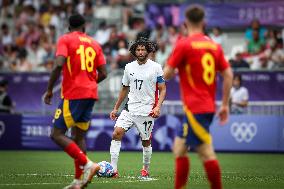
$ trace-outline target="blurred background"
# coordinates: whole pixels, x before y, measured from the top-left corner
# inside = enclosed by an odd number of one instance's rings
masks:
[[[93,113],[90,130],[87,135],[87,145],[90,150],[109,150],[109,146],[114,123],[108,116],[114,105],[120,89],[123,70],[126,64],[133,60],[128,50],[129,44],[139,36],[143,36],[157,42],[159,49],[151,58],[163,66],[176,43],[179,39],[187,35],[184,26],[184,11],[188,5],[195,3],[203,5],[206,11],[206,26],[205,31],[211,38],[222,46],[227,59],[235,71],[234,86],[231,92],[231,115],[229,123],[221,128],[215,118],[211,131],[213,135],[216,149],[220,151],[249,151],[284,152],[284,52],[283,48],[284,28],[284,1],[277,0],[182,0],[45,0],[0,0],[0,112],[0,149],[58,149],[49,139],[53,115],[60,98],[60,80],[55,88],[52,106],[45,105],[42,100],[55,59],[55,49],[57,38],[68,30],[68,17],[75,12],[83,14],[87,20],[86,33],[98,41],[102,46],[107,62],[108,78],[98,86],[100,99],[96,104]],[[183,110],[179,92],[179,80],[177,76],[167,83],[167,97],[162,109],[162,116],[156,120],[153,135],[153,150],[170,151],[173,140],[175,127],[181,123]],[[124,138],[122,149],[127,150],[136,150],[141,149],[141,143],[135,129],[128,132]],[[218,87],[216,99],[216,107],[220,103],[221,95],[221,78],[217,77]]]

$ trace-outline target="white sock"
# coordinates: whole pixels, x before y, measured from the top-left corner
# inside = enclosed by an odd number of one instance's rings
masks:
[[[112,140],[111,143],[110,150],[111,160],[111,164],[113,167],[115,172],[116,170],[117,172],[117,167],[119,156],[121,145],[121,141]]]
[[[143,147],[143,169],[147,170],[148,172],[149,170],[150,163],[152,152],[152,147],[150,146],[146,147]]]

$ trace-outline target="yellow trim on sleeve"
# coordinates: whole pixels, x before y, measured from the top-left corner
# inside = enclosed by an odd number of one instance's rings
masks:
[[[69,55],[67,58],[67,67],[70,74],[71,77],[72,75],[71,66],[70,57]]]
[[[211,144],[212,143],[212,139],[210,134],[208,133],[206,129],[204,129],[200,123],[196,120],[192,113],[189,109],[186,108],[188,107],[184,107],[185,112],[188,120],[193,130],[193,131],[197,136],[197,137],[205,143],[207,144]]]

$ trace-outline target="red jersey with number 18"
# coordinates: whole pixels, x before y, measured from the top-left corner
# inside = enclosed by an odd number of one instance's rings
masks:
[[[64,99],[72,100],[73,99],[85,99],[89,98],[94,99],[98,99],[97,83],[96,79],[97,77],[97,73],[96,68],[102,65],[106,64],[104,56],[100,45],[87,35],[78,31],[68,33],[60,37],[57,44],[56,56],[63,56],[67,58],[67,62],[63,65],[63,69],[62,74],[63,74],[62,87],[62,95]]]
[[[229,63],[225,60],[223,52],[221,46],[212,41],[210,38],[203,34],[196,34],[183,39],[178,41],[174,50],[168,61],[168,65],[174,68],[178,68],[180,80],[181,93],[184,105],[193,113],[197,114],[202,113],[210,113],[215,112],[216,75],[217,71],[222,71],[229,67]]]

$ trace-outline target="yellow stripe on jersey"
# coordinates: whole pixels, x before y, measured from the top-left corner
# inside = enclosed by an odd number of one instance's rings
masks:
[[[187,64],[185,68],[186,70],[187,78],[189,83],[191,87],[195,87],[195,84],[193,80],[191,72],[191,68],[189,64]]]
[[[72,74],[71,67],[70,56],[68,56],[67,59],[67,67],[71,77]]]
[[[184,106],[184,109],[188,120],[191,126],[193,131],[199,139],[203,141],[203,142],[207,144],[211,144],[212,143],[212,139],[210,134],[208,133],[206,129],[204,129],[200,123],[196,120],[191,111]]]
[[[194,49],[206,49],[217,50],[217,45],[209,41],[195,41],[191,42],[191,47]]]
[[[63,104],[63,115],[66,126],[69,128],[75,125],[75,123],[69,108],[69,100],[64,99]]]

